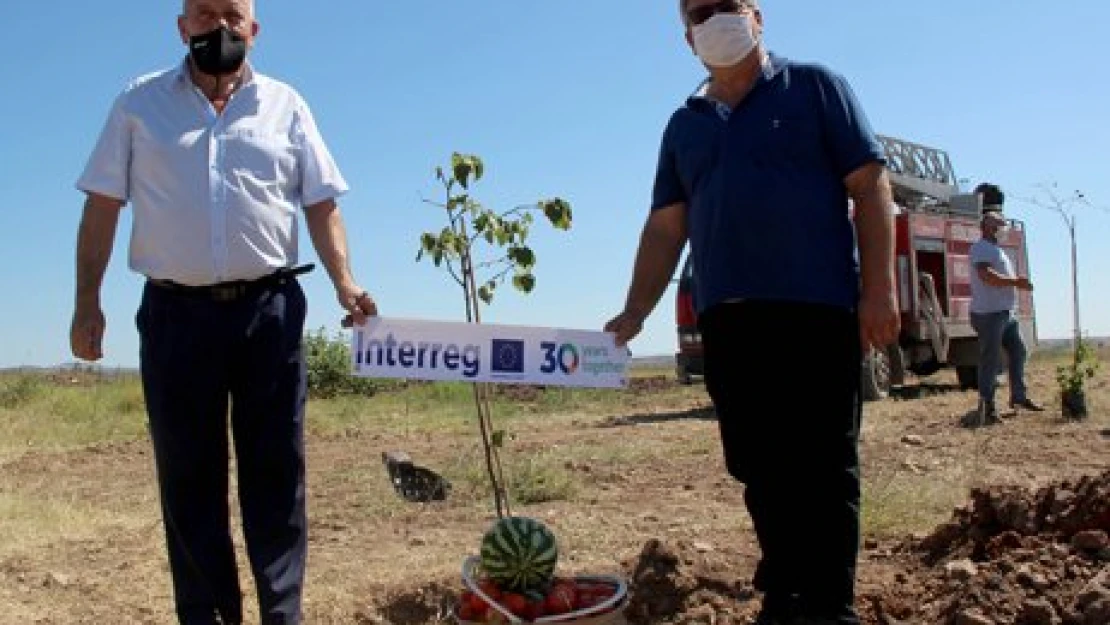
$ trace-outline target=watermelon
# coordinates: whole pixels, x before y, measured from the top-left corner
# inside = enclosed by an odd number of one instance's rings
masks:
[[[558,550],[554,534],[540,521],[525,517],[507,517],[497,520],[482,539],[480,553],[480,566],[486,577],[503,589],[524,592],[544,588],[553,578],[558,555]]]

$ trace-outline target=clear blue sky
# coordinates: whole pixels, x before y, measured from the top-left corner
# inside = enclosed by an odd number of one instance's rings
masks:
[[[365,1],[257,2],[262,31],[252,58],[258,70],[291,83],[306,97],[352,189],[341,203],[350,232],[355,276],[377,296],[384,316],[460,320],[462,303],[447,276],[413,260],[420,232],[441,227],[440,214],[420,201],[436,192],[431,172],[455,150],[478,153],[486,160],[488,177],[476,192],[489,206],[506,207],[558,194],[572,202],[576,220],[570,234],[539,231],[533,242],[539,257],[537,290],[528,298],[505,289],[486,314],[489,321],[598,330],[623,302],[638,234],[647,208],[660,133],[669,115],[704,74],[682,39],[674,0],[625,3],[484,1],[422,3]],[[877,131],[948,150],[960,178],[1000,182],[1010,194],[1010,213],[1027,221],[1040,337],[1066,337],[1071,329],[1067,235],[1058,217],[1016,202],[1044,181],[1083,191],[1102,205],[1110,204],[1106,150],[1110,143],[1110,82],[1105,63],[1110,57],[1110,4],[1097,0],[1047,4],[1028,0],[939,0],[923,4],[868,0],[836,3],[765,0],[766,37],[771,50],[794,58],[824,62],[849,78]],[[0,366],[66,362],[72,301],[75,234],[83,198],[73,187],[115,94],[134,76],[178,63],[185,52],[174,27],[179,0],[123,2],[16,2],[7,7],[0,105],[0,190],[8,204],[0,214],[0,293]],[[125,264],[131,213],[126,210],[103,292],[108,324],[105,364],[136,365],[137,338],[133,320],[142,282]],[[1084,324],[1092,334],[1109,335],[1110,213],[1080,212],[1080,246]],[[636,355],[668,354],[674,350],[673,293],[669,291],[632,347]],[[310,301],[308,327],[338,331],[338,309],[322,270],[306,278]],[[301,259],[316,260],[306,237]]]

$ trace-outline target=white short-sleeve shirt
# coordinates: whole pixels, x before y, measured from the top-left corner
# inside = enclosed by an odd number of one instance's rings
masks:
[[[970,249],[972,299],[970,305],[970,313],[987,314],[1015,310],[1017,301],[1016,288],[1011,286],[994,286],[984,283],[978,274],[978,265],[987,264],[1002,276],[1015,277],[1012,261],[1000,246],[985,239],[980,239]]]
[[[349,189],[323,140],[304,99],[288,85],[246,69],[240,86],[219,115],[191,79],[185,63],[176,68],[142,77],[132,82],[117,98],[76,187],[132,204],[134,213],[128,260],[131,269],[148,277],[191,285],[255,278],[298,263],[298,214],[303,208],[341,195]]]

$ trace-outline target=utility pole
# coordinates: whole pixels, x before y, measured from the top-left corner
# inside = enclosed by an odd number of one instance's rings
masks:
[[[1065,216],[1065,220],[1068,226],[1071,243],[1071,259],[1073,302],[1073,361],[1077,367],[1079,365],[1079,348],[1082,337],[1081,334],[1079,296],[1078,269],[1077,254],[1076,231],[1076,216],[1072,214],[1069,221]]]
[[[1073,354],[1074,364],[1079,365],[1080,346],[1082,339],[1082,330],[1080,314],[1080,304],[1078,270],[1077,237],[1077,207],[1084,206],[1090,208],[1094,208],[1084,194],[1078,190],[1067,196],[1061,196],[1058,192],[1056,183],[1049,185],[1038,185],[1042,192],[1042,197],[1025,199],[1030,204],[1055,212],[1064,222],[1070,238],[1071,252],[1071,268],[1073,303]]]

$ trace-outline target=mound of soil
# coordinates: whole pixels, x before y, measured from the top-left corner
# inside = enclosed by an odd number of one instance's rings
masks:
[[[630,584],[630,599],[625,614],[630,625],[644,625],[663,622],[676,624],[713,623],[718,625],[747,624],[759,609],[753,590],[743,582],[738,582],[729,557],[697,543],[677,542],[672,544],[650,539],[637,557],[622,564]]]
[[[861,598],[861,603],[871,606],[866,622],[881,625],[924,623],[950,625],[1109,625],[1110,617],[1110,471],[1099,475],[1057,483],[1035,491],[1011,487],[995,487],[973,490],[969,505],[955,511],[951,520],[920,540],[906,542],[899,550],[907,562],[906,570],[893,575],[893,583],[884,591]]]
[[[954,511],[952,519],[926,536],[885,546],[869,539],[863,556],[877,565],[863,566],[858,609],[864,625],[1110,625],[1110,471],[1100,475],[1056,483],[1035,491],[1013,487],[995,487],[973,490],[968,505]],[[649,539],[637,555],[621,563],[631,592],[625,615],[629,625],[668,624],[749,625],[761,603],[748,581],[748,569],[731,553],[697,541]],[[447,622],[458,591],[454,584],[431,584],[412,593],[384,593],[386,598],[358,616],[357,622],[364,625]]]
[[[422,625],[430,623],[454,623],[453,610],[458,601],[459,591],[449,584],[432,583],[409,591],[399,591],[382,588],[371,594],[381,597],[354,614],[355,625]]]

